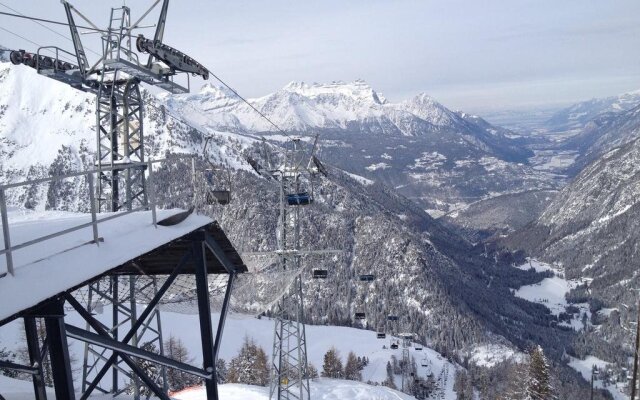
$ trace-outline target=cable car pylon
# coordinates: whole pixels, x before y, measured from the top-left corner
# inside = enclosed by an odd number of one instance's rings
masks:
[[[255,252],[243,253],[243,256],[277,256],[279,268],[284,271],[288,271],[295,277],[289,287],[285,288],[275,307],[274,316],[275,320],[270,382],[270,400],[308,400],[310,396],[307,353],[307,343],[304,319],[301,258],[305,256],[318,256],[343,253],[341,250],[302,250],[300,243],[300,214],[302,206],[314,204],[313,178],[320,174],[326,176],[326,170],[315,154],[317,149],[318,136],[316,136],[310,152],[306,152],[298,138],[292,138],[289,143],[290,147],[284,153],[282,163],[274,169],[269,156],[264,157],[270,165],[268,169],[270,177],[277,180],[280,184],[279,208],[280,212],[277,230],[277,250],[266,252]],[[314,269],[311,276],[316,279],[325,279],[329,273],[326,269]]]
[[[189,92],[189,75],[199,76],[206,80],[211,72],[186,54],[163,43],[169,0],[156,0],[137,21],[132,22],[130,8],[126,6],[111,8],[108,28],[102,30],[66,0],[61,0],[67,19],[73,49],[72,53],[55,46],[42,46],[34,54],[21,49],[10,52],[10,62],[15,65],[22,64],[35,69],[39,74],[66,84],[76,89],[96,96],[96,163],[98,180],[93,195],[98,212],[136,211],[147,209],[149,204],[145,180],[150,172],[145,164],[144,101],[140,88],[142,82],[175,94]],[[132,327],[138,319],[136,308],[136,293],[149,285],[156,286],[155,276],[147,282],[139,281],[138,277],[122,278],[112,276],[89,286],[88,312],[94,306],[102,307],[101,303],[111,304],[112,308],[111,326],[106,327],[113,339],[118,340],[118,332],[127,321]],[[99,365],[106,365],[103,351],[94,349],[87,341],[85,347],[82,374],[82,389],[90,392],[94,389],[117,396],[124,391],[120,374],[127,376],[117,360],[111,368],[111,386],[100,387],[101,381],[92,381]],[[102,44],[102,54],[94,64],[89,63],[74,17],[79,17],[89,25],[89,29],[99,33]],[[162,3],[153,40],[133,35],[134,31],[141,28],[140,23],[158,4]],[[163,355],[163,342],[159,310],[155,310],[144,323],[145,330],[153,333],[152,342]],[[182,86],[173,80],[180,75],[187,78],[187,87]],[[140,399],[139,382],[134,382],[134,399]],[[133,50],[149,55],[146,62],[141,61],[143,57]],[[164,390],[167,391],[166,379],[163,379]],[[53,56],[42,55],[44,51],[50,52]],[[74,59],[75,64],[62,59]],[[131,340],[135,346],[139,338]],[[132,37],[136,38],[134,47]]]

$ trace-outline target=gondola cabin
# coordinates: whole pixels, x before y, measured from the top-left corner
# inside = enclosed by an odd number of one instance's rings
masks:
[[[208,190],[207,193],[207,204],[210,205],[218,204],[222,205],[226,205],[230,203],[230,191],[226,190]]]
[[[366,316],[364,312],[356,312],[355,315],[355,319],[357,320],[361,320],[365,319]]]
[[[286,196],[287,204],[291,206],[308,205],[312,203],[313,201],[312,197],[310,196],[308,192],[302,192],[300,193],[287,194]]]
[[[226,205],[230,203],[231,199],[231,174],[229,169],[218,167],[210,160],[207,150],[211,137],[206,137],[203,149],[203,158],[209,166],[204,172],[207,188],[205,200],[208,205],[213,205],[217,204],[222,205]],[[219,175],[217,179],[215,175]]]
[[[394,315],[390,315],[386,318],[390,321],[398,321],[399,317]]]
[[[384,332],[377,332],[377,339],[385,339],[386,337],[386,333]]]
[[[373,282],[375,279],[375,275],[369,274],[364,274],[359,276],[359,280],[363,282]]]
[[[312,275],[313,279],[326,279],[328,276],[328,270],[324,269],[315,269],[312,271]]]

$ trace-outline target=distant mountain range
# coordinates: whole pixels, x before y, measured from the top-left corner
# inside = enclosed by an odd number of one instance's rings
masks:
[[[604,98],[597,98],[577,103],[556,112],[544,123],[547,129],[558,132],[576,130],[581,130],[593,119],[603,114],[624,112],[640,105],[640,90],[636,90],[618,95]]]
[[[553,188],[559,184],[557,176],[533,169],[528,165],[528,158],[533,154],[526,146],[526,142],[510,131],[493,125],[477,116],[451,111],[426,94],[420,94],[408,100],[396,103],[391,103],[362,80],[349,83],[339,82],[324,84],[291,83],[274,93],[248,101],[288,134],[303,136],[322,134],[321,150],[323,159],[356,174],[382,182],[397,189],[402,194],[416,201],[436,216],[477,200],[508,192]],[[198,94],[161,97],[168,110],[203,128],[235,132],[255,137],[263,136],[274,143],[280,143],[284,138],[276,129],[226,89],[207,84]]]
[[[451,111],[424,93],[398,103],[391,103],[362,80],[349,83],[335,82],[328,84],[309,84],[292,82],[277,92],[248,101],[271,119],[278,127],[287,132],[298,134],[312,134],[321,131],[339,132],[351,135],[372,135],[418,137],[429,137],[433,140],[450,142],[455,147],[469,147],[503,160],[524,162],[531,153],[521,147],[508,130],[494,126],[478,117]],[[206,84],[198,94],[183,96],[166,96],[166,106],[201,125],[210,128],[241,133],[279,133],[276,129],[226,88]],[[201,112],[206,112],[206,118]]]
[[[618,368],[627,368],[623,355],[632,339],[631,330],[621,329],[636,320],[637,292],[640,282],[637,263],[640,258],[640,158],[640,106],[626,111],[603,114],[587,124],[586,128],[571,139],[584,144],[584,152],[577,161],[579,172],[572,182],[558,193],[535,220],[509,236],[498,241],[513,249],[523,249],[530,255],[558,265],[568,279],[581,279],[588,282],[570,291],[567,300],[576,303],[589,303],[594,328],[583,333],[584,352],[597,354],[611,361],[618,360]],[[609,345],[604,347],[595,343],[605,338]]]

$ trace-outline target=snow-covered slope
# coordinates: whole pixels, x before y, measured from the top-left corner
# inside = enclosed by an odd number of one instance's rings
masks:
[[[339,131],[350,134],[362,133],[418,137],[437,132],[458,138],[500,158],[524,160],[528,154],[526,150],[517,148],[517,144],[508,138],[504,129],[494,127],[477,117],[472,118],[449,110],[426,94],[420,94],[408,100],[392,104],[363,81],[359,80],[351,83],[335,82],[328,84],[308,84],[301,82],[291,82],[282,89],[269,95],[249,100],[250,104],[265,114],[281,129],[295,133],[312,133],[324,130]],[[197,94],[178,96],[163,95],[165,102],[168,107],[200,125],[215,129],[247,133],[258,132],[277,132],[274,126],[264,119],[227,89],[208,84]]]
[[[560,150],[576,151],[579,155],[573,164],[569,166],[568,171],[573,174],[576,174],[589,164],[595,161],[608,151],[640,137],[640,94],[636,107],[614,113],[609,113],[603,114],[589,121],[578,133],[567,140],[561,145]]]
[[[352,400],[412,400],[416,398],[394,390],[381,386],[373,386],[358,382],[352,381],[337,380],[322,378],[311,380],[310,387],[310,398],[317,400],[335,400],[339,399]],[[246,385],[234,384],[226,384],[221,386],[219,390],[221,399],[226,400],[269,400],[269,388]],[[177,400],[207,400],[205,391],[202,389],[193,389],[178,394],[174,396]],[[454,397],[448,396],[444,399],[455,399],[455,393]]]
[[[593,286],[601,289],[622,283],[632,286],[637,276],[635,269],[629,266],[627,261],[637,250],[636,246],[637,232],[638,193],[640,193],[640,180],[638,176],[640,156],[640,139],[636,140],[621,147],[610,151],[598,160],[585,168],[570,185],[563,189],[547,207],[537,221],[509,239],[515,245],[523,246],[536,254],[543,254],[546,260],[562,262],[566,268],[568,277],[575,278],[583,276],[594,279]],[[612,297],[618,297],[617,293],[611,293]],[[602,284],[594,285],[600,280]]]
[[[637,106],[640,104],[640,90],[635,90],[615,96],[604,98],[595,98],[590,100],[577,103],[564,109],[558,111],[547,120],[546,124],[548,128],[554,131],[564,131],[582,129],[591,120],[602,114],[609,113],[616,113],[628,110]]]
[[[402,349],[394,350],[389,349],[390,339],[382,340],[376,339],[375,332],[352,328],[329,326],[307,326],[308,350],[309,362],[321,371],[324,354],[332,347],[336,347],[344,364],[348,353],[352,351],[358,356],[367,356],[369,363],[362,372],[363,381],[378,384],[386,379],[386,365],[394,355],[397,359],[402,359]],[[245,339],[249,338],[264,349],[268,356],[271,357],[274,321],[266,318],[258,319],[251,316],[239,314],[231,314],[226,321],[220,356],[229,363],[238,353]],[[378,399],[382,400],[413,399],[413,397],[383,387],[369,385],[359,382],[340,380],[317,379],[311,382],[312,399]],[[418,377],[425,378],[431,373],[438,388],[434,393],[433,399],[440,394],[443,399],[452,400],[456,398],[453,389],[456,373],[461,367],[447,360],[444,356],[429,348],[416,351],[415,346],[409,349],[410,355],[416,360]],[[164,311],[162,315],[163,332],[166,338],[172,335],[182,341],[193,358],[193,365],[199,365],[201,358],[201,350],[198,326],[198,316],[193,314],[181,314]],[[240,385],[221,385],[221,393],[226,394],[222,399],[268,399],[268,388]],[[20,346],[21,322],[15,321],[0,329],[0,348],[16,349]],[[71,355],[79,360],[84,348],[82,342],[70,340]],[[191,390],[175,397],[186,400],[204,398],[198,390]],[[67,323],[82,327],[82,319],[75,312],[68,312]],[[96,317],[107,322],[110,317],[110,307],[106,307]],[[28,393],[33,388],[15,383],[16,392],[24,390]],[[401,377],[396,375],[397,386],[401,386]],[[213,314],[214,321],[218,320],[219,314]],[[80,376],[75,376],[76,382],[80,380]],[[5,394],[1,385],[0,394]],[[247,397],[236,397],[242,395]]]
[[[66,85],[39,75],[32,69],[23,65],[14,66],[6,62],[0,62],[0,157],[0,182],[6,183],[39,178],[53,174],[59,175],[67,172],[94,168],[95,137],[95,96],[78,91]],[[144,92],[145,103],[144,116],[147,160],[163,158],[168,153],[201,153],[204,133],[193,128],[174,118],[148,93]],[[250,145],[253,140],[210,130],[218,146],[209,147],[211,159],[241,170],[252,170],[241,155],[240,151]],[[39,186],[12,191],[8,196],[18,199],[30,208],[45,208],[48,195],[46,188]]]
[[[640,191],[640,139],[636,139],[606,153],[599,159],[585,167],[572,183],[559,192],[537,220],[504,240],[513,249],[524,249],[530,254],[550,263],[561,266],[567,279],[580,280],[584,283],[571,288],[566,299],[571,303],[589,303],[591,314],[591,323],[596,326],[583,334],[588,337],[577,347],[580,356],[593,355],[608,361],[623,360],[630,355],[627,343],[630,343],[632,330],[619,328],[635,321],[637,298],[634,290],[640,283],[636,260],[640,257],[640,251],[638,247],[640,227],[640,203],[637,198]],[[627,367],[622,361],[617,368]]]
[[[527,165],[528,157],[534,155],[526,147],[524,141],[505,129],[491,125],[479,117],[452,111],[424,93],[400,102],[389,102],[362,80],[349,83],[309,84],[292,82],[277,92],[248,101],[290,135],[310,136],[319,133],[322,137],[321,149],[323,159],[343,169],[397,188],[400,192],[436,214],[450,211],[464,204],[500,193],[537,188],[555,187],[557,177],[543,171],[535,171]],[[173,112],[198,125],[210,129],[227,130],[248,135],[260,134],[275,143],[281,143],[285,137],[250,107],[225,88],[207,84],[199,93],[179,96],[163,95],[164,104]]]

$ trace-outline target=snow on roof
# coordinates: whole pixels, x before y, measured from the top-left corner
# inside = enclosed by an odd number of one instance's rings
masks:
[[[184,221],[174,226],[153,226],[150,210],[122,216],[98,224],[99,236],[105,240],[98,245],[89,243],[93,239],[91,227],[80,230],[23,248],[13,252],[15,276],[7,275],[0,279],[0,322],[55,295],[89,280],[132,259],[208,224],[214,221],[207,217],[193,214]],[[91,215],[61,212],[36,212],[20,213],[11,211],[9,221],[12,246],[49,234],[91,221]],[[160,220],[181,211],[175,210],[158,210],[157,220]],[[0,271],[6,271],[6,260],[3,254],[0,258]],[[108,216],[108,212],[99,215],[99,219]]]

